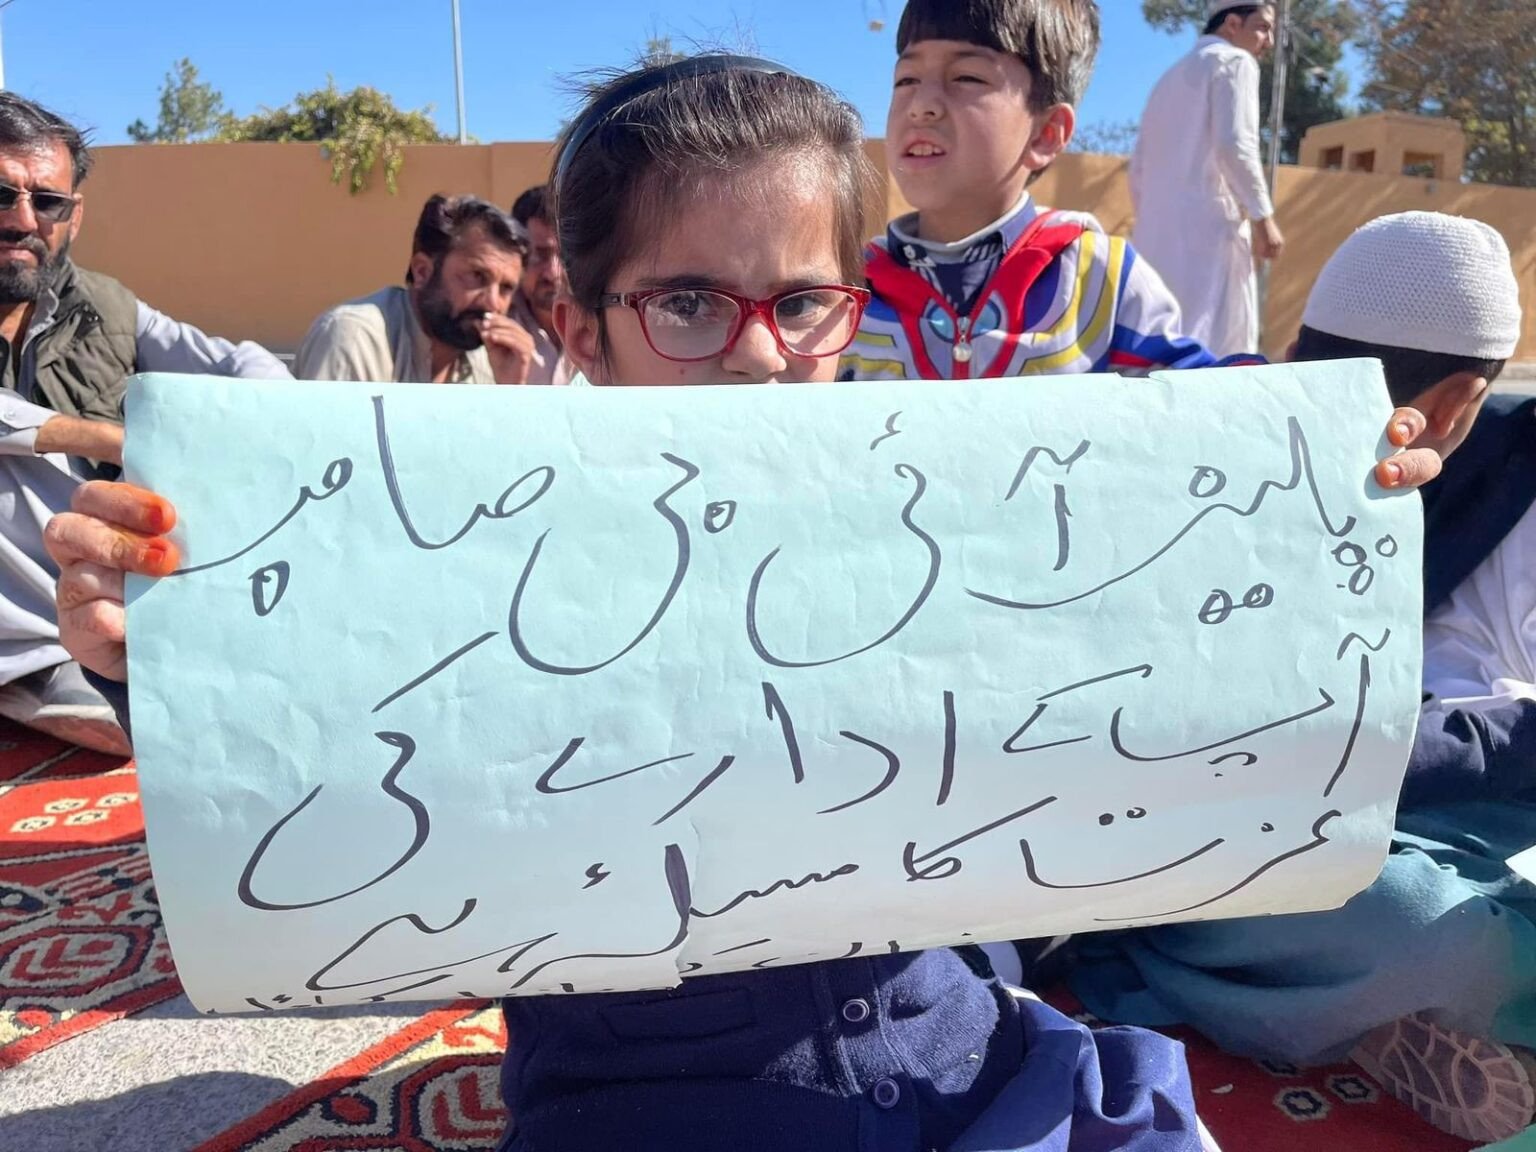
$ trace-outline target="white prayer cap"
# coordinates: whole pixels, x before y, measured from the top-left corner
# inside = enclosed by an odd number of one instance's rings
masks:
[[[1207,20],[1213,19],[1222,13],[1235,8],[1244,7],[1250,4],[1272,4],[1274,0],[1208,0],[1207,7]]]
[[[1364,343],[1479,359],[1504,360],[1513,356],[1520,338],[1521,311],[1510,251],[1500,233],[1483,222],[1439,213],[1418,211],[1380,217],[1360,228],[1329,259],[1311,291],[1301,322],[1310,329]]]

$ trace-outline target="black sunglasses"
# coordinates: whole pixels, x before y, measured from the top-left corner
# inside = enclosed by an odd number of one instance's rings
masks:
[[[67,221],[72,216],[78,201],[76,195],[49,191],[35,191],[18,188],[0,181],[0,212],[13,211],[23,199],[30,200],[35,217],[55,223]]]

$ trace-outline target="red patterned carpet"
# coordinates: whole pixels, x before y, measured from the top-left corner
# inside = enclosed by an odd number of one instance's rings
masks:
[[[21,1074],[25,1061],[98,1030],[131,1027],[127,1017],[180,994],[152,888],[133,769],[0,723],[0,1105],[8,1076]],[[196,1145],[196,1152],[476,1152],[493,1149],[504,1123],[496,1072],[505,1039],[500,1013],[480,1003],[463,1002],[444,1007],[423,1006],[422,1015],[267,1105],[239,1114],[208,1118],[221,1133]],[[1354,1067],[1300,1070],[1233,1059],[1186,1035],[1199,1107],[1225,1152],[1464,1152],[1470,1146],[1428,1128]],[[187,1152],[156,1138],[155,1118],[128,1113],[116,1126],[140,1125],[143,1137],[128,1144],[119,1137],[99,1147]],[[9,1122],[0,1116],[0,1147],[10,1152],[3,1135]]]

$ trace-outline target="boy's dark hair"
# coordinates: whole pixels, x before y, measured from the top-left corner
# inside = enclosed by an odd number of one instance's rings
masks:
[[[548,185],[542,184],[525,190],[512,205],[511,215],[519,224],[526,228],[531,220],[538,220],[548,225],[553,223],[549,210],[549,200]]]
[[[836,214],[839,269],[846,283],[863,284],[863,245],[868,234],[867,203],[876,178],[864,150],[862,119],[854,108],[824,85],[762,61],[703,56],[613,75],[589,89],[586,107],[560,137],[551,179],[559,247],[566,265],[569,291],[577,303],[603,320],[600,302],[615,272],[641,246],[646,230],[664,227],[677,216],[669,200],[767,162],[790,162],[810,157],[821,159],[828,169]]]
[[[1272,6],[1272,3],[1251,3],[1235,4],[1216,13],[1207,22],[1203,31],[1203,35],[1213,35],[1221,28],[1228,16],[1235,15],[1245,20],[1262,8]]]
[[[1058,104],[1079,105],[1083,99],[1100,43],[1100,21],[1097,0],[909,0],[898,25],[896,44],[898,53],[905,53],[911,45],[930,40],[947,40],[971,43],[1020,58],[1032,76],[1029,105],[1036,113]]]
[[[63,144],[70,154],[72,169],[72,190],[84,181],[90,170],[92,159],[85,134],[60,116],[40,105],[9,91],[0,91],[0,148],[34,150],[52,144]]]
[[[1303,325],[1300,331],[1295,356],[1296,361],[1308,362],[1358,358],[1375,358],[1383,363],[1389,393],[1396,406],[1408,406],[1426,390],[1448,377],[1463,372],[1472,372],[1488,381],[1490,385],[1498,379],[1506,363],[1502,360],[1484,360],[1448,354],[1366,343],[1320,331]]]
[[[450,197],[435,193],[424,204],[413,237],[412,254],[423,253],[431,257],[435,268],[440,266],[443,258],[460,242],[466,232],[476,228],[501,249],[518,254],[526,262],[529,252],[527,235],[523,227],[494,204],[470,195]],[[406,284],[413,283],[413,274],[407,269]]]

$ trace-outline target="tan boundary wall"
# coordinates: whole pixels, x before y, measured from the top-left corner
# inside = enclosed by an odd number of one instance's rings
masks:
[[[75,255],[82,265],[117,276],[154,307],[219,335],[257,340],[280,352],[294,349],[314,317],[333,304],[402,280],[419,205],[433,192],[471,192],[508,207],[522,190],[547,178],[551,147],[543,142],[408,147],[396,195],[389,195],[376,175],[375,187],[357,196],[331,183],[329,166],[315,145],[241,144],[100,147],[96,169],[85,186],[86,212]],[[1308,290],[1325,259],[1354,228],[1378,215],[1411,209],[1439,210],[1478,218],[1501,230],[1513,251],[1525,306],[1525,332],[1518,358],[1536,359],[1536,191],[1287,167],[1281,170],[1277,211],[1290,245],[1271,278],[1266,318],[1266,351],[1277,355],[1295,334]],[[1063,157],[1036,183],[1037,198],[1046,205],[1094,212],[1110,231],[1128,235],[1134,220],[1123,159],[1075,154]],[[907,209],[892,182],[877,209],[893,216]],[[884,143],[871,141],[870,156],[884,174]]]

